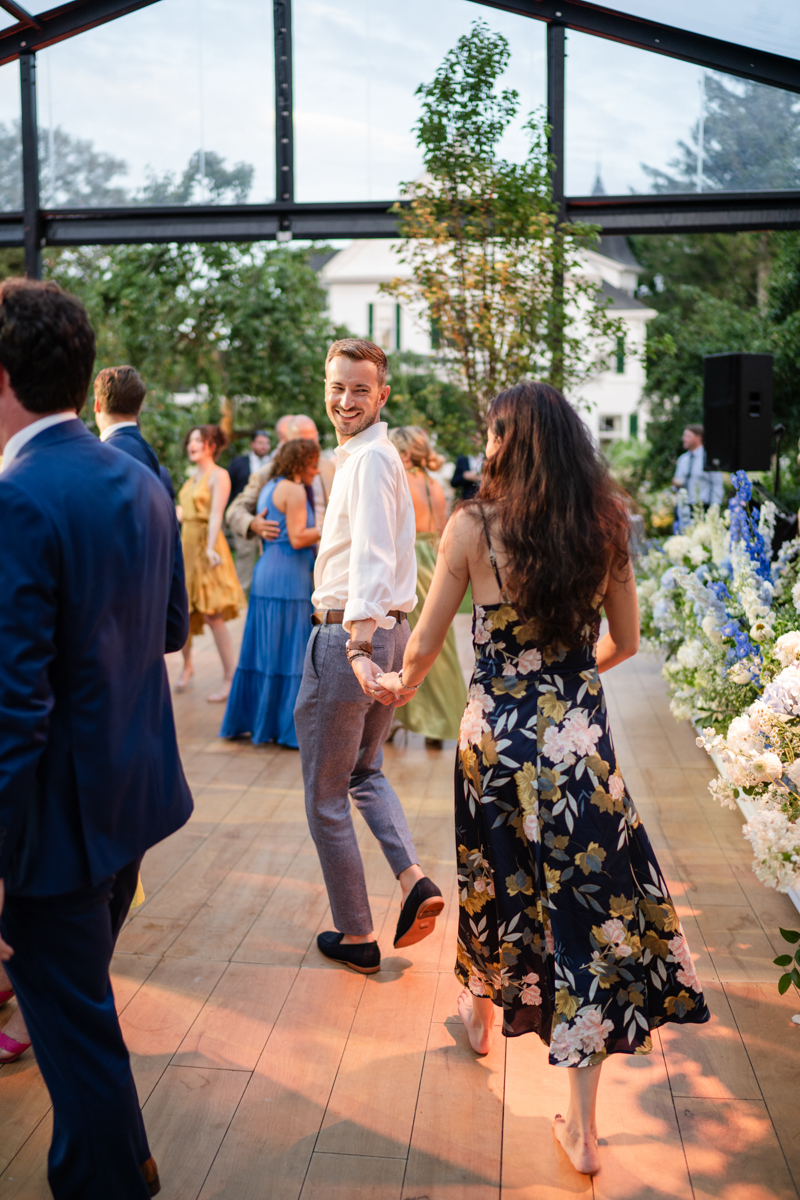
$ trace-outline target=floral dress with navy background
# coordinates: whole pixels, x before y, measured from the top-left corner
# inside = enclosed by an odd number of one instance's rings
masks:
[[[456,973],[475,995],[490,997],[503,1008],[503,1033],[511,1037],[534,1031],[549,1045],[552,1065],[592,1066],[611,1053],[649,1053],[651,1029],[665,1022],[701,1023],[710,1019],[689,949],[655,856],[617,765],[593,645],[569,650],[537,646],[534,625],[523,622],[510,602],[474,607],[473,630],[476,665],[461,726],[456,773],[456,832],[460,910]]]

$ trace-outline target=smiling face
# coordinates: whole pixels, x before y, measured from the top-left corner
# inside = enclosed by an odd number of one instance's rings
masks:
[[[336,356],[327,364],[325,399],[328,415],[335,429],[340,444],[362,432],[379,420],[381,411],[390,393],[390,386],[379,387],[376,363],[366,360],[353,360],[343,356]]]

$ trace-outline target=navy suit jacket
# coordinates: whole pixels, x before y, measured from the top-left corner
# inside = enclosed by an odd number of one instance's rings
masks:
[[[0,511],[5,529],[0,564],[0,872],[11,895],[52,896],[99,883],[184,824],[192,811],[192,800],[179,757],[164,653],[182,648],[189,631],[187,598],[181,570],[175,570],[181,547],[173,506],[153,471],[100,441],[78,419],[47,428],[25,444],[0,477]]]
[[[115,448],[122,450],[153,470],[160,477],[172,500],[175,504],[176,496],[171,476],[168,470],[160,464],[155,452],[137,427],[128,425],[115,429],[106,439],[106,443],[112,442]]]
[[[232,458],[228,465],[228,471],[231,481],[231,490],[228,503],[230,504],[245,488],[251,475],[251,467],[249,453]]]

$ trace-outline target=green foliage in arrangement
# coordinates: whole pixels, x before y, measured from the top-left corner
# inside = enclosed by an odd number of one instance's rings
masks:
[[[541,117],[529,116],[524,127],[529,139],[529,153],[520,165],[502,159],[498,145],[519,110],[518,93],[500,86],[510,55],[507,40],[478,20],[447,54],[432,81],[417,88],[423,107],[416,129],[426,175],[400,188],[409,205],[396,207],[403,242],[398,245],[401,261],[411,269],[411,279],[396,279],[382,289],[410,306],[435,331],[440,344],[439,365],[463,396],[463,423],[483,433],[488,403],[497,392],[527,378],[545,378],[578,400],[580,384],[603,368],[624,327],[608,314],[606,298],[579,270],[582,250],[596,245],[597,231],[588,225],[560,225],[551,192],[546,125]]]
[[[794,987],[796,993],[800,996],[800,948],[792,955],[788,953],[774,958],[774,964],[785,969],[778,982],[778,992],[782,995],[788,991],[790,986]],[[788,943],[794,945],[800,942],[800,932],[778,928],[782,938]]]

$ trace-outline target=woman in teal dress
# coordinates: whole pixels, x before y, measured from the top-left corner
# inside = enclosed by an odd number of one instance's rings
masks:
[[[274,742],[297,749],[293,712],[302,674],[306,646],[311,629],[314,549],[320,535],[314,524],[314,512],[307,493],[318,471],[319,447],[316,442],[294,438],[279,448],[273,461],[271,475],[259,495],[256,510],[279,524],[279,538],[264,543],[264,550],[254,569],[246,622],[238,664],[219,736],[231,737],[249,734],[254,743]]]
[[[659,865],[617,764],[599,675],[637,652],[638,610],[628,550],[629,508],[580,419],[562,395],[544,383],[526,383],[500,394],[489,408],[486,462],[478,495],[460,505],[445,530],[433,584],[404,656],[402,675],[384,675],[382,699],[402,703],[426,677],[469,583],[472,587],[475,669],[461,726],[456,773],[455,812],[460,918],[455,971],[463,985],[458,1008],[474,1050],[485,1054],[491,1045],[495,1006],[501,1009],[506,1037],[535,1032],[549,1047],[551,1065],[570,1068],[570,1106],[565,1118],[556,1116],[553,1131],[577,1170],[591,1174],[600,1168],[595,1112],[601,1064],[609,1054],[646,1054],[652,1050],[651,1031],[666,1022],[703,1023],[710,1018],[687,943]],[[601,605],[608,620],[608,633],[598,639]]]

